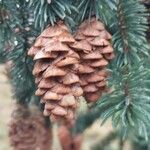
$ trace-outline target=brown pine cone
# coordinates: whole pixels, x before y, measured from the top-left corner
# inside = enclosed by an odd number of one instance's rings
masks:
[[[49,129],[45,127],[45,122],[43,117],[41,113],[38,109],[37,107],[32,107],[31,109],[23,107],[24,106],[17,105],[17,108],[13,111],[12,116],[9,127],[9,136],[11,144],[14,150],[50,150],[50,139],[51,141],[50,133]]]
[[[89,102],[94,102],[98,100],[101,97],[102,93],[106,91],[107,87],[107,79],[108,73],[106,68],[109,63],[109,60],[112,60],[115,56],[110,42],[111,36],[106,30],[103,24],[95,18],[93,18],[89,21],[88,19],[81,24],[74,37],[75,37],[76,42],[72,43],[70,47],[74,48],[81,58],[80,63],[75,65],[75,70],[78,72],[80,80],[81,87],[82,87],[84,92],[84,96],[88,103]]]
[[[54,26],[51,26],[45,29],[37,39],[33,47],[29,50],[28,55],[32,56],[36,62],[34,67],[33,74],[36,78],[35,81],[38,87],[37,92],[36,90],[36,95],[41,97],[41,102],[46,104],[45,105],[44,116],[50,116],[51,121],[65,120],[70,121],[74,119],[74,112],[77,105],[77,101],[78,97],[82,95],[83,91],[79,83],[80,81],[78,76],[74,70],[74,66],[78,64],[80,59],[79,55],[73,50],[68,46],[76,41],[74,39],[67,28],[61,21]]]

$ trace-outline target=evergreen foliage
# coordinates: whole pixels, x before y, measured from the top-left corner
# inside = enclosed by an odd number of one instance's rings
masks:
[[[150,84],[150,80],[149,76],[150,72],[150,69],[145,67],[141,64],[140,64],[133,67],[128,70],[126,66],[122,69],[118,70],[114,70],[112,74],[111,84],[112,86],[112,92],[111,92],[103,97],[97,104],[100,110],[103,110],[101,114],[101,118],[102,118],[104,122],[108,117],[112,116],[112,121],[114,128],[118,127],[118,129],[121,129],[121,133],[125,136],[129,133],[131,134],[133,131],[135,136],[138,132],[140,136],[144,136],[148,141],[148,137],[147,132],[149,128],[149,115],[150,111],[149,107],[150,97],[150,90],[149,88]],[[125,72],[130,72],[128,73]],[[109,99],[110,101],[107,100]]]
[[[35,87],[34,83],[34,79],[32,75],[32,70],[33,64],[32,59],[27,56],[27,51],[37,34],[33,26],[33,21],[32,17],[31,12],[28,8],[28,2],[24,1],[17,1],[13,3],[8,1],[6,6],[6,7],[10,8],[7,10],[9,11],[11,15],[8,21],[7,26],[7,27],[12,30],[6,30],[6,34],[9,38],[10,33],[11,34],[13,35],[13,39],[10,43],[11,47],[8,51],[6,57],[7,55],[7,60],[5,61],[11,61],[12,68],[9,69],[11,69],[10,74],[11,78],[11,82],[13,86],[13,91],[15,95],[15,97],[18,101],[20,103],[27,103],[31,101],[32,96],[34,96]],[[9,40],[9,39],[5,40],[8,44]],[[14,20],[11,19],[15,18],[14,19]]]
[[[146,9],[140,0],[55,0],[32,0],[28,1],[18,0],[0,0],[0,62],[12,61],[11,75],[12,87],[18,102],[23,103],[28,103],[32,101],[40,102],[34,94],[35,89],[34,78],[32,74],[33,64],[31,58],[27,56],[27,52],[33,43],[34,40],[47,25],[54,25],[59,20],[64,20],[65,22],[70,28],[79,26],[82,21],[95,15],[97,19],[103,20],[107,28],[113,35],[112,43],[115,50],[116,57],[110,66],[112,74],[111,78],[109,80],[109,84],[112,90],[109,94],[104,95],[94,107],[89,114],[79,116],[75,128],[76,132],[79,133],[83,131],[95,120],[99,118],[102,118],[104,122],[110,117],[112,118],[112,124],[124,138],[129,136],[136,138],[140,136],[148,141],[149,137],[148,131],[150,127],[149,123],[150,119],[150,75],[149,60],[150,56],[149,51],[149,45],[146,38],[146,33],[148,26],[146,17],[149,15]]]
[[[26,97],[30,96],[30,92],[31,92],[33,88],[32,84],[33,80],[32,78],[31,69],[29,67],[29,62],[31,67],[32,66],[31,62],[27,56],[27,50],[28,46],[26,34],[26,33],[22,31],[25,29],[21,29],[21,31],[22,33],[19,32],[18,34],[23,34],[19,36],[17,36],[15,42],[15,46],[13,50],[9,53],[9,59],[12,60],[13,66],[12,70],[11,71],[12,83],[14,88],[14,92],[16,96],[17,99],[22,100],[26,100]],[[21,26],[23,27],[23,23],[25,22],[21,22]],[[25,85],[27,86],[24,86]]]
[[[8,5],[8,0],[4,1],[5,0],[1,0],[0,3],[0,59],[1,57],[0,62],[1,63],[5,61],[6,54],[8,50],[9,50],[11,46],[12,34],[13,34],[12,31],[12,26],[9,25],[13,23],[14,22],[18,23],[17,22],[14,16],[12,16],[13,10],[15,9],[11,10],[10,9],[11,5],[13,8],[14,4],[15,3],[9,2],[9,3]]]
[[[89,18],[89,19],[94,15],[96,15],[96,18],[99,18],[101,20],[107,25],[109,24],[110,26],[110,22],[113,17],[113,16],[109,14],[112,14],[115,7],[114,2],[113,0],[112,1],[100,0],[102,1],[97,0],[93,1],[94,0],[82,0],[84,1],[77,0],[76,4],[79,11],[79,15],[78,13],[76,19],[79,23],[81,22],[87,18]]]
[[[58,1],[52,0],[31,0],[30,3],[31,8],[35,9],[34,10],[34,13],[35,27],[40,29],[43,30],[45,26],[49,24],[54,25],[58,19],[64,20],[67,23],[71,25],[75,23],[74,22],[72,18],[70,16],[73,11],[75,12],[79,12],[78,11],[73,5],[72,0],[56,0]]]
[[[116,12],[115,10],[116,18],[117,21],[115,26],[117,30],[113,33],[113,44],[116,51],[117,56],[116,59],[116,65],[117,67],[121,67],[125,65],[128,65],[128,67],[135,64],[135,65],[140,62],[143,55],[149,56],[149,48],[146,37],[146,32],[148,29],[148,25],[146,17],[149,14],[146,12],[146,8],[142,5],[144,4],[140,4],[138,0],[133,0],[127,1],[123,0],[119,0],[116,4]]]
[[[144,6],[136,0],[126,1],[120,0],[116,2],[116,9],[115,13],[117,22],[116,23],[116,32],[114,29],[113,38],[113,44],[116,51],[116,58],[111,67],[113,76],[110,80],[110,82],[113,88],[113,91],[100,100],[97,105],[99,108],[104,110],[101,116],[105,121],[108,117],[112,117],[112,123],[116,128],[118,125],[122,136],[126,137],[129,133],[135,135],[138,133],[143,135],[148,141],[147,131],[149,127],[148,121],[149,115],[149,108],[148,110],[150,100],[149,93],[149,66],[146,67],[142,60],[146,61],[145,59],[149,58],[149,46],[146,39],[146,31],[148,27],[146,17],[148,15]]]

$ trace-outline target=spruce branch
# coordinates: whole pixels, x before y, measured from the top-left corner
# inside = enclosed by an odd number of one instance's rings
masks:
[[[6,59],[6,56],[8,52],[11,48],[11,43],[13,39],[13,31],[12,26],[9,25],[12,24],[12,23],[17,21],[15,17],[12,14],[16,7],[14,7],[11,11],[10,8],[11,5],[14,6],[11,1],[5,0],[7,1],[1,0],[0,3],[0,63],[4,63]],[[17,14],[15,13],[14,13],[15,15]]]
[[[130,66],[139,62],[140,62],[142,57],[145,56],[149,56],[149,46],[146,37],[146,32],[148,28],[147,18],[148,14],[146,11],[146,9],[143,4],[142,4],[137,0],[132,0],[128,1],[124,0],[118,0],[120,1],[116,2],[116,12],[118,20],[116,24],[116,29],[118,29],[114,32],[113,39],[113,44],[116,51],[117,56],[116,59],[116,63],[117,67],[120,67],[124,65],[128,65],[129,64]]]
[[[10,71],[11,77],[11,82],[13,87],[14,95],[18,102],[21,103],[28,103],[32,100],[36,99],[35,94],[34,96],[35,89],[34,78],[32,74],[33,66],[33,62],[31,58],[27,56],[27,52],[30,46],[34,40],[34,38],[37,34],[35,29],[33,27],[33,23],[32,16],[30,16],[31,12],[28,8],[28,2],[24,1],[19,1],[17,4],[18,7],[17,10],[19,12],[19,16],[16,17],[18,18],[20,23],[19,26],[15,25],[14,28],[18,30],[17,31],[15,34],[14,40],[13,43],[13,48],[9,53],[7,57],[8,60],[11,60],[12,64],[11,73]]]
[[[54,25],[56,21],[60,20],[60,19],[65,21],[65,22],[71,26],[74,26],[74,22],[72,18],[69,16],[73,13],[71,12],[78,12],[77,8],[72,4],[72,0],[53,0],[49,1],[39,0],[30,0],[30,7],[34,9],[34,14],[35,26],[36,28],[40,28],[42,30],[46,27],[44,26],[50,25],[48,24]]]
[[[114,13],[115,5],[114,0],[107,1],[105,0],[86,0],[80,1],[78,0],[76,3],[77,7],[78,5],[79,12],[78,16],[75,19],[80,23],[84,20],[88,18],[90,19],[94,14],[98,20],[99,19],[102,20],[105,24],[106,25],[110,27],[111,29],[113,25],[111,24],[113,19],[114,19],[114,16],[112,14]]]
[[[118,128],[121,134],[124,138],[130,135],[134,136],[141,135],[148,141],[147,129],[149,128],[148,119],[149,121],[149,104],[150,96],[148,92],[149,90],[148,84],[150,83],[149,78],[149,69],[148,65],[140,62],[143,61],[143,58],[149,57],[149,47],[146,38],[146,31],[148,27],[146,17],[148,15],[144,6],[139,1],[135,0],[127,1],[123,0],[119,0],[116,4],[116,12],[118,20],[117,24],[115,25],[118,30],[114,31],[113,40],[114,47],[116,50],[116,61],[114,62],[114,66],[112,66],[113,72],[113,75],[110,81],[113,89],[112,93],[107,95],[98,103],[99,109],[105,110],[101,116],[105,122],[107,118],[112,117],[113,126]],[[113,68],[117,67],[117,69],[113,69]]]
[[[143,66],[143,63],[141,63],[136,66],[135,65],[132,69],[124,67],[123,69],[118,70],[114,70],[112,74],[111,85],[113,90],[110,94],[106,95],[98,102],[97,107],[102,110],[101,118],[102,118],[104,123],[109,117],[112,117],[112,120],[113,126],[119,130],[121,134],[124,138],[131,134],[132,135],[142,135],[147,141],[148,137],[147,134],[147,130],[149,127],[149,123],[150,119],[149,115],[150,111],[150,93],[149,95],[150,89],[149,90],[150,79],[149,75],[150,73],[150,69]]]

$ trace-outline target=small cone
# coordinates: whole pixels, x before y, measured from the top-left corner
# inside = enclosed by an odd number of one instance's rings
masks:
[[[77,31],[74,36],[76,40],[76,42],[70,46],[74,48],[79,55],[81,59],[80,60],[80,64],[74,67],[79,76],[80,80],[80,84],[83,89],[84,96],[88,103],[89,102],[95,102],[100,99],[102,93],[104,93],[107,85],[107,78],[109,74],[106,70],[106,68],[109,63],[109,61],[113,59],[115,55],[112,47],[110,42],[111,38],[111,36],[106,30],[102,22],[101,22],[97,20],[93,17],[90,21],[86,20],[80,25],[78,30]]]
[[[70,33],[67,27],[61,22],[59,22],[53,26],[50,26],[45,29],[37,39],[33,47],[28,51],[29,55],[33,57],[36,62],[33,70],[33,74],[35,77],[35,82],[38,88],[35,94],[41,97],[41,103],[45,104],[44,110],[43,114],[51,119],[52,122],[62,121],[67,122],[71,125],[75,116],[75,111],[78,98],[80,96],[84,93],[80,85],[80,80],[76,70],[75,71],[75,66],[79,64],[80,58],[79,54],[75,50],[71,48],[71,45],[75,45],[76,42],[74,38]],[[83,42],[85,45],[85,50],[91,51],[91,45],[84,42]],[[79,42],[78,44],[79,48],[81,45]]]
[[[49,150],[50,145],[51,135],[50,130],[46,127],[44,119],[41,113],[37,107],[35,106],[33,106],[29,108],[19,105],[17,105],[15,110],[14,110],[12,114],[11,119],[9,126],[9,137],[11,145],[14,150],[38,150],[36,149],[43,150]]]

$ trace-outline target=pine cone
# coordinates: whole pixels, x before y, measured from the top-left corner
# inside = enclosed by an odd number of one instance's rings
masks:
[[[80,80],[74,70],[74,66],[79,63],[80,58],[78,54],[69,47],[69,45],[75,42],[74,38],[69,32],[68,28],[61,22],[58,22],[55,26],[51,26],[44,30],[41,34],[37,39],[33,47],[29,50],[28,55],[32,56],[36,62],[34,67],[33,74],[36,78],[35,81],[38,86],[36,93],[36,95],[41,97],[41,102],[46,104],[45,105],[44,116],[50,116],[51,121],[65,120],[69,121],[74,119],[74,112],[77,105],[77,101],[78,97],[82,95],[83,91],[79,84]]]
[[[18,105],[16,109],[17,110],[14,110],[12,114],[12,118],[10,123],[9,136],[11,144],[11,145],[14,149],[15,150],[49,150],[50,148],[50,134],[49,129],[46,128],[45,125],[44,119],[42,115],[39,111],[37,107],[32,107],[31,109]]]
[[[104,91],[106,91],[107,87],[107,81],[106,79],[108,75],[107,69],[106,68],[110,60],[114,58],[114,54],[113,49],[110,43],[111,36],[106,30],[103,24],[99,21],[98,21],[94,18],[92,18],[89,23],[89,20],[84,21],[80,26],[74,37],[75,37],[76,42],[72,43],[71,46],[73,48],[77,51],[81,59],[80,64],[76,64],[74,69],[78,72],[80,80],[80,83],[83,89],[85,99],[89,102],[94,102],[98,100],[101,96]]]

